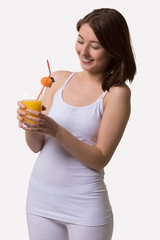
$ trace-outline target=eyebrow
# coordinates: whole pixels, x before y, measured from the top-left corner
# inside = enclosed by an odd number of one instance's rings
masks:
[[[95,43],[100,44],[98,41],[90,41],[91,43]],[[79,34],[77,35],[80,37],[84,40],[84,38]]]

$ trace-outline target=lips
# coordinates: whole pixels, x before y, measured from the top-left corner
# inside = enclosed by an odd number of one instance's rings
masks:
[[[89,59],[82,57],[82,62],[86,64],[88,64],[92,62],[94,60],[90,59]]]

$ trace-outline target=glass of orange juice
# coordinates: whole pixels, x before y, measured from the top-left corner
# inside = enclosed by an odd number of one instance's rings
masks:
[[[41,112],[42,108],[42,93],[38,100],[37,102],[37,98],[39,93],[37,90],[28,89],[24,91],[24,92],[22,103],[26,106],[25,107],[24,111],[28,114],[27,115],[33,116],[33,115],[25,111],[28,109],[31,109],[36,111]],[[24,117],[23,117],[25,121],[30,122],[28,123],[36,124],[36,122],[34,122]]]

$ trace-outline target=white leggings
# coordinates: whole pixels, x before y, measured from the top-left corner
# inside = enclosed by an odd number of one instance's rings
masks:
[[[113,228],[113,222],[111,222],[105,225],[101,226],[92,227],[88,226],[84,226],[68,223],[50,219],[30,214],[27,214],[27,219],[29,234],[30,240],[83,240],[111,240],[112,236]]]

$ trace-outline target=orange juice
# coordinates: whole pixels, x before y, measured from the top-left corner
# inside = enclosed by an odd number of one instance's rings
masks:
[[[23,110],[26,112],[26,109],[31,109],[36,111],[41,112],[42,102],[41,100],[36,101],[35,99],[26,99],[21,102],[27,107]],[[24,117],[24,120],[30,123],[35,124],[37,123],[32,121],[30,120],[29,120]],[[27,112],[27,116],[28,115],[35,117],[34,115],[30,114]]]

